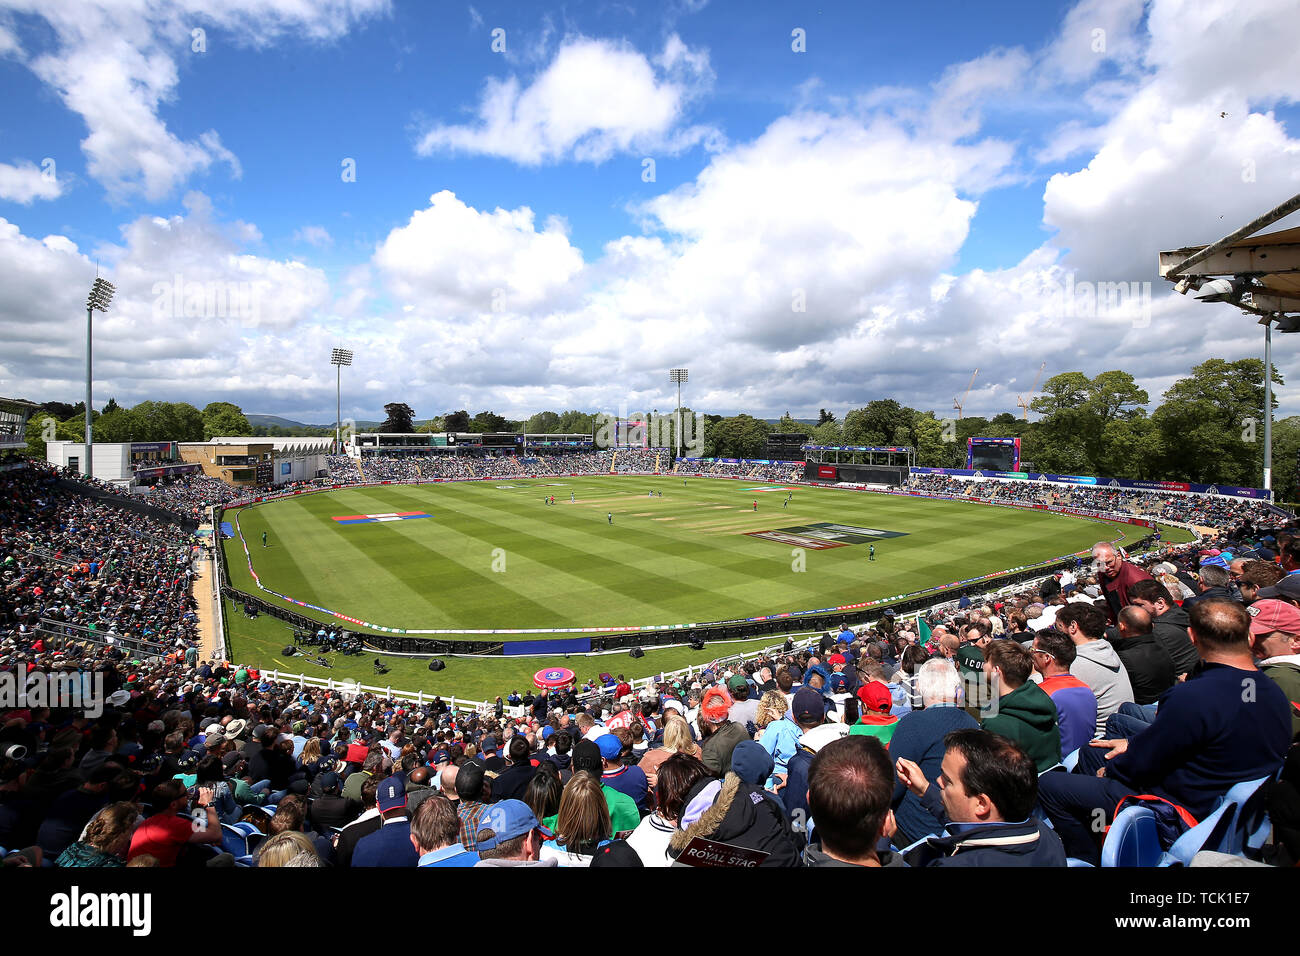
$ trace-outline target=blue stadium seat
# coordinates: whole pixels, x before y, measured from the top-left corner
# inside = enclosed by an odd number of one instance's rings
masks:
[[[1102,847],[1101,867],[1155,867],[1159,865],[1163,852],[1159,840],[1154,813],[1147,807],[1141,806],[1129,806],[1116,815]]]
[[[246,855],[250,852],[249,843],[250,836],[259,832],[253,825],[245,822],[240,822],[233,824],[223,824],[221,846],[223,850],[237,857]]]
[[[1271,828],[1264,803],[1263,785],[1273,778],[1267,777],[1236,785],[1228,791],[1217,808],[1196,826],[1184,833],[1165,854],[1161,862],[1161,866],[1189,866],[1196,853],[1205,850],[1237,855],[1259,854]]]
[[[1271,823],[1267,813],[1265,785],[1278,777],[1272,776],[1236,785],[1229,793],[1224,802],[1232,800],[1238,805],[1224,843],[1218,849],[1222,852],[1258,859],[1271,831]]]

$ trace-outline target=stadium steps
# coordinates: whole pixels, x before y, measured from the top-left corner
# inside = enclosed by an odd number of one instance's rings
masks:
[[[217,631],[217,617],[211,580],[208,575],[216,574],[216,567],[211,550],[204,549],[195,564],[196,574],[191,584],[191,592],[196,604],[195,612],[198,622],[198,631],[200,639],[200,658],[206,660],[217,660],[220,641]]]

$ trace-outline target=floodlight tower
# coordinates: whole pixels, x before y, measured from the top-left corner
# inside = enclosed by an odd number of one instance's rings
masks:
[[[340,436],[341,420],[341,367],[352,365],[353,351],[339,348],[333,348],[330,362],[336,367],[336,431],[335,454],[342,454],[342,448]]]
[[[670,383],[677,384],[677,405],[675,413],[676,458],[681,458],[681,430],[682,426],[681,415],[681,384],[688,382],[688,368],[670,369]]]
[[[84,463],[84,473],[87,478],[93,478],[92,458],[93,450],[92,415],[92,317],[95,310],[107,313],[116,288],[105,279],[97,276],[87,299],[86,387],[85,410]]]

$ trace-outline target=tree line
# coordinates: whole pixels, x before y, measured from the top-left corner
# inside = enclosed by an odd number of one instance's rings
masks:
[[[204,441],[219,436],[248,436],[251,430],[247,418],[239,407],[227,402],[209,403],[202,411],[188,403],[145,401],[126,409],[111,398],[102,411],[91,410],[92,438],[95,443],[113,443],[166,441],[187,442]],[[29,420],[26,428],[27,454],[44,460],[46,440],[84,441],[84,403],[47,402],[39,407]]]
[[[1030,405],[1033,422],[1006,412],[991,418],[954,416],[905,406],[892,399],[875,399],[840,416],[822,408],[816,425],[794,420],[788,412],[775,424],[749,415],[704,415],[703,457],[766,458],[771,434],[799,434],[812,444],[860,446],[913,446],[919,466],[964,468],[967,437],[1021,438],[1021,460],[1035,471],[1247,486],[1261,485],[1263,458],[1263,361],[1253,358],[1230,361],[1215,358],[1198,365],[1163,392],[1160,404],[1148,413],[1151,398],[1128,371],[1107,371],[1090,378],[1082,372],[1065,372],[1049,378]],[[215,436],[273,434],[287,429],[251,428],[240,407],[224,402],[211,403],[201,411],[190,404],[146,401],[126,410],[111,400],[102,412],[91,413],[95,442],[207,440]],[[376,432],[462,432],[593,433],[599,425],[598,412],[542,410],[525,420],[511,420],[492,412],[449,411],[416,427],[411,406],[395,401],[384,406],[386,417]],[[1273,423],[1273,486],[1280,500],[1297,501],[1297,469],[1300,452],[1300,415]],[[84,406],[47,402],[32,418],[27,431],[29,454],[44,458],[45,419],[56,421],[54,438],[81,441]],[[670,410],[663,411],[670,427],[651,438],[675,446]],[[333,427],[301,430],[307,435],[332,436]],[[1283,386],[1282,375],[1273,369],[1273,384]],[[687,425],[683,436],[688,441],[694,432]]]

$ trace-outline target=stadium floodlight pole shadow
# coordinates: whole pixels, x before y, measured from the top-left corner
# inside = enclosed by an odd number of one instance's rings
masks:
[[[676,457],[680,459],[682,446],[681,435],[682,424],[681,413],[681,384],[688,382],[688,368],[670,369],[670,383],[677,384],[677,404],[675,412],[674,424],[676,437]]]
[[[87,478],[93,478],[92,460],[93,448],[92,417],[92,317],[95,310],[107,313],[116,288],[105,279],[97,276],[87,299],[86,385],[85,413],[84,460],[84,473]]]
[[[1259,324],[1265,325],[1263,489],[1271,492],[1272,464],[1272,363],[1271,330],[1273,321],[1283,333],[1300,332],[1300,294],[1296,286],[1296,276],[1300,271],[1300,227],[1255,236],[1263,228],[1300,210],[1300,193],[1224,237],[1204,246],[1188,246],[1158,253],[1160,275],[1174,284],[1174,290],[1184,296],[1190,291],[1198,301],[1233,304],[1248,314],[1260,315]]]
[[[341,421],[341,366],[352,366],[353,352],[347,349],[333,348],[330,362],[336,367],[336,434],[334,450],[335,455],[342,454],[340,433]]]

